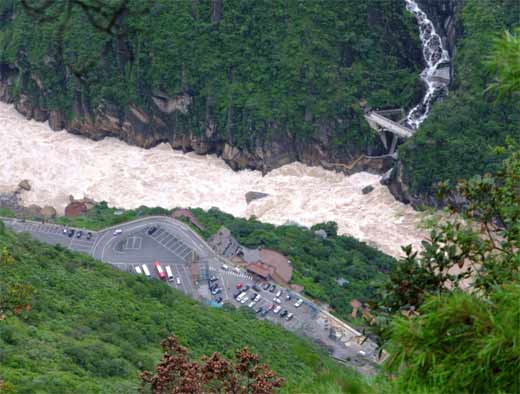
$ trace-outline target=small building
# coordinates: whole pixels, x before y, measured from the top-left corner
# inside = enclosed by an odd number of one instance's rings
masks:
[[[292,277],[293,268],[289,260],[282,254],[273,250],[267,249],[261,249],[254,253],[245,253],[244,256],[248,256],[244,259],[248,262],[247,269],[248,271],[264,279],[269,280],[271,279],[280,284],[287,287]],[[254,257],[254,261],[250,260]]]
[[[87,206],[86,204],[82,202],[75,201],[68,204],[65,209],[65,216],[70,217],[74,217],[78,216],[87,211]]]

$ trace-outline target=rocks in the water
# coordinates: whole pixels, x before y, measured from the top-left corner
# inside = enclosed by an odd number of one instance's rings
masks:
[[[46,218],[55,218],[57,214],[56,210],[54,207],[50,206],[46,206],[41,209],[41,215]]]
[[[31,186],[28,180],[26,179],[24,180],[23,180],[18,184],[18,188],[22,190],[29,191],[31,190]]]
[[[251,192],[247,192],[245,196],[247,204],[248,204],[252,201],[267,197],[269,196],[269,194],[261,192],[249,191]]]
[[[362,193],[365,194],[367,194],[373,191],[374,189],[375,188],[371,185],[367,185],[369,186],[365,186],[362,190]]]

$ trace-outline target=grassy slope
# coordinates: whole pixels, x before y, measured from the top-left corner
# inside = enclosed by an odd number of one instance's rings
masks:
[[[0,289],[4,292],[9,283],[18,282],[31,283],[37,291],[30,313],[21,317],[11,316],[0,322],[0,376],[16,386],[19,393],[135,393],[139,368],[150,368],[160,355],[159,341],[173,332],[196,355],[219,351],[230,357],[237,348],[247,346],[259,353],[262,360],[287,379],[286,393],[310,393],[361,392],[368,388],[357,374],[337,364],[308,342],[282,329],[250,317],[242,312],[211,309],[188,298],[163,283],[123,273],[83,255],[38,243],[25,236],[18,236],[0,228],[0,247],[6,246],[17,262],[13,267],[0,267]]]
[[[242,244],[252,247],[264,246],[280,251],[289,257],[294,267],[293,282],[303,285],[307,295],[330,305],[339,317],[349,321],[351,309],[350,302],[354,297],[364,301],[372,300],[377,296],[376,286],[386,279],[386,274],[395,260],[371,247],[350,237],[344,236],[332,236],[323,241],[307,228],[295,226],[277,226],[252,220],[241,219],[214,209],[207,211],[200,209],[191,209],[207,229],[200,234],[207,239],[224,224]],[[72,219],[59,217],[58,222],[94,229],[98,229],[151,214],[168,214],[170,211],[159,208],[144,208],[126,211],[121,215],[114,215],[115,210],[107,208],[105,204],[100,204],[85,215]],[[343,286],[338,285],[335,280],[341,277],[346,279],[351,283]]]

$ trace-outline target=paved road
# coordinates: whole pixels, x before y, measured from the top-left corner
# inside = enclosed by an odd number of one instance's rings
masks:
[[[248,307],[250,300],[244,304],[237,302],[233,296],[237,289],[237,284],[252,286],[255,282],[252,276],[219,255],[197,234],[183,223],[165,216],[152,216],[111,227],[98,232],[91,231],[90,239],[85,239],[89,230],[64,227],[60,225],[1,218],[13,231],[29,233],[36,239],[49,244],[58,244],[76,251],[86,253],[121,270],[136,273],[135,267],[146,265],[152,276],[158,278],[158,274],[153,265],[158,260],[164,268],[169,265],[173,273],[173,280],[167,282],[174,287],[195,298],[210,300],[222,297],[224,301],[239,307]],[[309,337],[314,341],[327,348],[334,357],[348,361],[365,372],[371,372],[374,355],[373,347],[362,346],[355,343],[347,346],[330,338],[326,319],[323,319],[323,313],[311,302],[307,300],[299,309],[293,303],[300,297],[294,293],[290,301],[285,297],[290,290],[279,287],[273,292],[263,290],[260,283],[260,291],[254,292],[259,294],[261,298],[254,308],[272,304],[277,290],[282,290],[283,294],[280,298],[282,308],[294,314],[293,319],[289,321],[270,311],[264,318],[281,325],[287,329]],[[196,255],[201,263],[201,273],[199,278],[192,278],[189,264]],[[222,293],[212,296],[209,290],[207,279],[215,275]],[[64,230],[75,230],[74,236],[70,237]],[[249,299],[254,295],[251,289],[248,294]],[[368,356],[364,357],[359,350],[365,351]],[[229,269],[222,269],[223,264],[229,265]],[[77,237],[78,230],[82,231],[81,237]],[[151,227],[157,229],[150,234]]]

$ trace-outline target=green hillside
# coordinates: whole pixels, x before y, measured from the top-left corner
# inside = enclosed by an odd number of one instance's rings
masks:
[[[58,247],[43,245],[23,235],[16,235],[4,229],[3,224],[0,228],[0,250],[5,248],[15,260],[14,264],[0,264],[0,295],[4,312],[9,294],[8,289],[15,283],[31,284],[35,290],[30,311],[17,316],[7,312],[0,322],[0,377],[15,387],[18,394],[111,393],[136,393],[139,369],[151,369],[160,356],[160,340],[174,333],[195,355],[210,354],[216,350],[231,358],[237,349],[247,345],[273,369],[288,380],[283,393],[359,393],[366,384],[359,375],[333,361],[314,345],[280,328],[258,320],[240,311],[216,310],[202,305],[160,282],[117,271],[108,265]]]
[[[274,136],[285,138],[292,136],[303,142],[316,135],[330,134],[330,141],[345,148],[365,148],[376,140],[362,119],[358,101],[364,97],[373,106],[410,106],[418,100],[422,89],[417,77],[420,70],[421,54],[414,20],[401,0],[344,1],[340,0],[299,1],[295,0],[151,1],[134,0],[127,2],[127,9],[114,28],[117,34],[109,35],[93,27],[80,7],[74,7],[65,25],[64,1],[54,1],[39,22],[25,12],[18,1],[5,0],[0,3],[0,62],[15,68],[19,76],[11,90],[15,97],[24,94],[43,110],[59,110],[68,117],[83,117],[114,106],[120,115],[127,111],[127,105],[133,103],[149,114],[159,115],[172,131],[203,136],[209,126],[217,131],[214,137],[241,148],[254,147],[257,139],[264,140]],[[174,98],[183,95],[191,100],[188,111],[176,111],[170,115],[160,113],[151,98],[154,93]],[[148,130],[141,132],[157,135],[162,139],[170,138],[164,130]]]
[[[437,182],[448,180],[454,184],[460,179],[467,179],[475,175],[496,171],[503,158],[494,151],[497,146],[503,146],[508,136],[516,141],[520,141],[520,109],[517,92],[510,98],[505,97],[498,99],[496,90],[488,89],[495,81],[495,73],[486,65],[492,54],[495,39],[502,36],[507,29],[511,32],[520,25],[520,2],[513,0],[467,0],[461,8],[458,17],[462,36],[458,39],[453,59],[455,80],[447,98],[440,102],[436,103],[429,118],[422,124],[415,136],[407,141],[399,150],[400,159],[403,164],[405,182],[409,185],[414,194],[432,194]],[[508,67],[519,67],[520,48],[518,45],[510,55],[513,62]],[[516,77],[517,82],[520,77],[517,70]],[[503,62],[507,60],[501,55]]]

